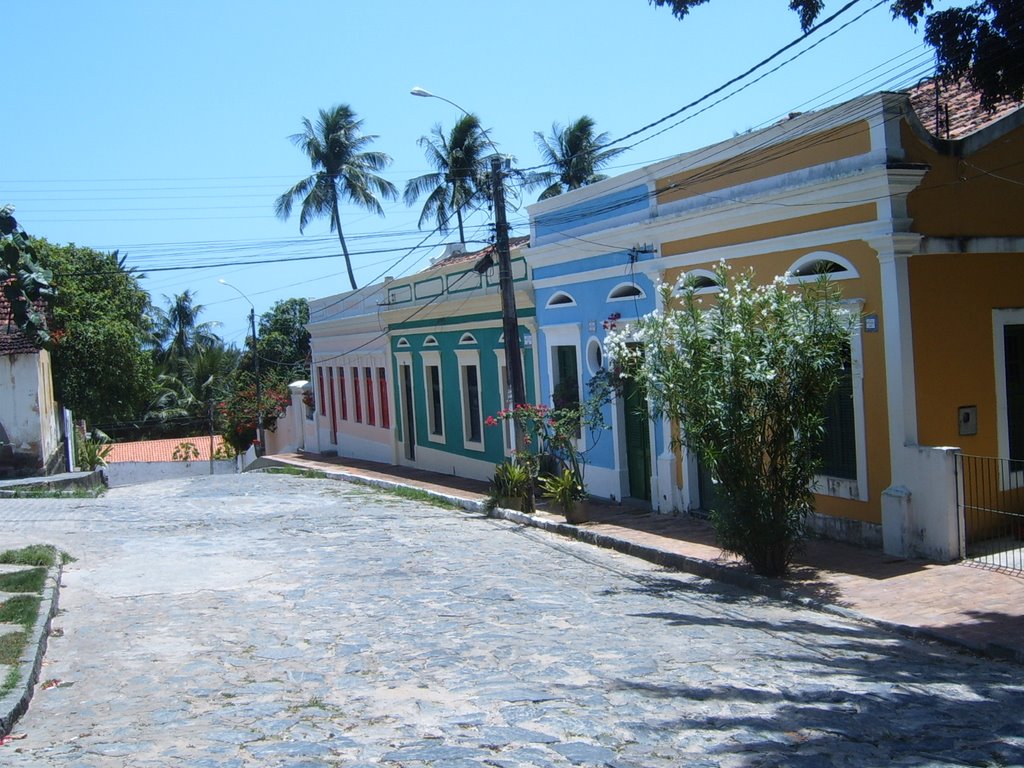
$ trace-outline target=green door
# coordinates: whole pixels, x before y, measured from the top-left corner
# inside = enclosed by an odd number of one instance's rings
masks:
[[[624,382],[622,395],[624,406],[625,435],[629,486],[629,495],[636,499],[651,501],[651,470],[650,425],[649,413],[646,400],[632,379],[626,378]]]
[[[719,504],[718,486],[714,481],[710,471],[705,467],[704,463],[699,461],[698,464],[698,491],[699,495],[700,509],[706,513],[716,510]]]

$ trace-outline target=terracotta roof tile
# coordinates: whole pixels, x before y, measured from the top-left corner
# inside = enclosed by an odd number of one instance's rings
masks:
[[[198,436],[119,443],[113,443],[111,452],[106,459],[108,463],[135,462],[170,462],[175,449],[184,442],[192,443],[200,454],[192,461],[210,461],[210,439],[209,435]],[[213,447],[215,452],[223,443],[222,436],[214,436]]]
[[[426,271],[463,262],[475,262],[487,255],[495,252],[496,246],[492,244],[478,251],[457,253],[434,262]],[[522,247],[529,242],[529,236],[510,237],[509,243],[511,249]]]
[[[964,82],[949,84],[929,79],[908,91],[912,105],[922,125],[937,137],[945,139],[959,139],[981,129],[1022,108],[1020,103],[1004,102],[991,112],[981,107],[979,94]]]
[[[38,348],[17,326],[14,321],[11,305],[4,294],[0,291],[0,354],[6,355],[19,354],[29,354],[37,352]],[[34,303],[38,311],[46,312],[47,307],[46,302],[41,300]],[[2,284],[6,285],[14,279]]]

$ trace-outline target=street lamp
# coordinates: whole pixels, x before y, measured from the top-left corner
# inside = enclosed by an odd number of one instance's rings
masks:
[[[262,455],[265,450],[264,418],[261,379],[259,360],[257,330],[254,305],[245,293],[235,286],[223,279],[218,279],[219,283],[233,289],[250,305],[249,319],[251,324],[252,337],[252,348],[254,364],[257,408],[257,436],[259,444],[256,452],[257,456]]]
[[[503,327],[507,369],[512,396],[513,406],[526,404],[525,385],[519,339],[518,320],[514,292],[505,204],[501,156],[492,140],[484,133],[494,152],[491,158],[491,179],[494,208],[496,238],[495,247],[498,256],[499,282],[502,306]],[[409,92],[414,96],[439,99],[455,107],[468,116],[469,112],[457,103],[417,86]],[[517,430],[517,447],[521,448],[522,437]]]

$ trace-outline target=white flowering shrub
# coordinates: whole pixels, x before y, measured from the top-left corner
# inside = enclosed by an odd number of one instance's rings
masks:
[[[838,290],[823,277],[819,282],[790,287],[785,275],[763,285],[755,284],[752,270],[735,276],[724,262],[715,271],[720,290],[716,296],[698,296],[696,282],[683,278],[675,285],[659,285],[663,308],[609,335],[605,349],[622,377],[633,377],[647,392],[654,412],[678,423],[681,440],[696,453],[716,482],[720,502],[711,514],[720,546],[745,558],[760,575],[784,575],[805,532],[804,523],[814,501],[810,487],[819,465],[826,403],[836,383],[848,350],[852,318],[840,304]]]

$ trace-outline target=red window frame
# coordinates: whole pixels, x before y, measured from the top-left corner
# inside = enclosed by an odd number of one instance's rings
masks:
[[[328,367],[327,371],[328,375],[327,380],[329,386],[330,402],[331,430],[331,444],[337,444],[338,425],[334,381],[334,372],[333,367]]]
[[[367,418],[367,424],[371,426],[375,426],[376,422],[374,390],[371,367],[364,367],[366,404]]]
[[[354,420],[358,423],[362,423],[362,408],[360,380],[360,373],[358,367],[352,367],[354,402]]]
[[[340,399],[340,416],[343,421],[348,421],[348,416],[345,367],[338,367],[338,376]]]
[[[378,384],[380,400],[381,420],[380,426],[386,429],[390,429],[390,419],[388,401],[386,370],[384,367],[378,367]]]

